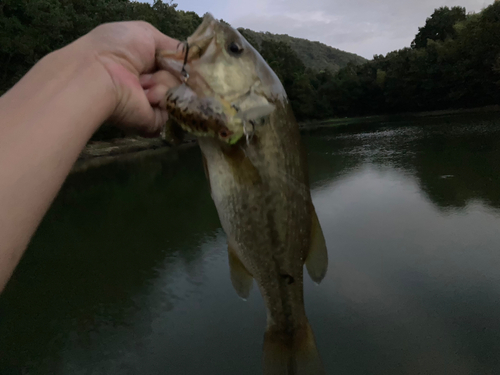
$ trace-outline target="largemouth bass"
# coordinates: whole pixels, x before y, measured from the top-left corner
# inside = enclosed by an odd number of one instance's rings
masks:
[[[324,237],[311,199],[305,153],[301,143],[299,128],[281,82],[261,56],[236,30],[207,14],[197,30],[178,51],[158,51],[157,58],[159,66],[183,78],[184,84],[168,92],[163,104],[184,130],[197,135],[213,200],[227,238],[231,281],[238,295],[244,299],[248,297],[255,279],[267,307],[267,326],[264,338],[263,368],[266,375],[309,375],[324,374],[314,337],[305,312],[303,293],[303,265],[316,283],[320,282],[326,274],[328,260]]]

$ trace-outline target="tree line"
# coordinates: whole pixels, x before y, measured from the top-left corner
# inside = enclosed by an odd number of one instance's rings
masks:
[[[290,45],[293,50],[299,57],[306,67],[318,72],[322,70],[328,70],[335,72],[351,63],[358,65],[365,63],[367,59],[353,53],[346,52],[333,47],[329,46],[317,41],[310,41],[306,39],[293,37],[286,34],[275,34],[268,32],[257,32],[244,28],[238,28],[239,32],[252,39],[259,47],[264,39],[273,42],[283,42]]]
[[[138,20],[143,20],[152,24],[169,36],[182,40],[194,32],[197,27],[201,22],[201,18],[195,13],[176,10],[176,4],[156,1],[152,4],[122,0],[1,0],[0,5],[0,93],[4,92],[14,84],[41,58],[45,55],[70,43],[102,23],[119,21]]]
[[[282,81],[298,120],[318,120],[339,117],[470,107],[499,104],[500,100],[500,2],[496,2],[475,14],[467,14],[464,7],[437,8],[420,29],[410,47],[378,56],[363,64],[355,61],[337,71],[326,69],[319,71],[311,66],[307,66],[286,39],[261,38],[257,41],[254,33],[244,29],[239,30],[263,56]],[[66,45],[101,23],[126,20],[145,20],[169,36],[183,40],[193,33],[202,20],[196,13],[177,10],[177,4],[157,0],[152,4],[122,0],[1,0],[0,5],[0,94],[17,82],[43,55]]]
[[[436,9],[419,30],[410,46],[385,55],[375,55],[373,59],[363,64],[350,63],[336,72],[328,70],[315,71],[305,66],[286,43],[265,41],[259,45],[249,38],[282,80],[299,120],[319,120],[333,118],[474,107],[500,104],[500,2],[496,1],[478,13],[468,15],[463,7],[443,7]]]
[[[353,116],[474,107],[500,104],[500,2],[496,2],[475,14],[467,14],[464,7],[443,7],[435,10],[418,31],[410,47],[389,53],[385,56],[375,54],[374,59],[360,66],[349,65],[333,75],[327,72],[317,75],[316,80],[323,74],[323,81],[318,90],[318,98],[326,98],[325,117],[340,116]]]

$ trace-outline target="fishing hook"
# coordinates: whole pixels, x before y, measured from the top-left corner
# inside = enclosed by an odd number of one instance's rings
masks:
[[[248,146],[253,138],[255,131],[255,123],[251,120],[249,121],[244,121],[243,126],[243,130],[246,140]],[[250,124],[251,126],[251,130],[249,131],[248,127],[247,129],[247,124]]]
[[[190,43],[186,42],[184,44],[183,50],[185,50],[185,53],[184,60],[181,72],[184,78],[184,82],[186,83],[189,78],[189,74],[186,70],[185,68],[187,64],[188,57],[189,51],[189,44]]]

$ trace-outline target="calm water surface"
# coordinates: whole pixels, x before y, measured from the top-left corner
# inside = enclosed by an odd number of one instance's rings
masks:
[[[344,375],[361,374],[500,374],[500,118],[482,115],[352,127],[318,132],[306,136],[314,201],[329,248],[330,268],[322,285],[316,286],[305,276],[306,309],[328,374]],[[230,284],[225,238],[208,191],[197,148],[128,162],[117,163],[71,176],[40,227],[18,269],[0,299],[0,374],[208,374],[260,374],[265,309],[257,289],[246,303],[237,297]]]

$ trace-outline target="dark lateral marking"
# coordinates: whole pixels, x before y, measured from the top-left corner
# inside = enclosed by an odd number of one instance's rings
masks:
[[[288,285],[290,285],[294,283],[294,279],[291,275],[285,274],[281,274],[280,276],[284,279],[286,279]]]

